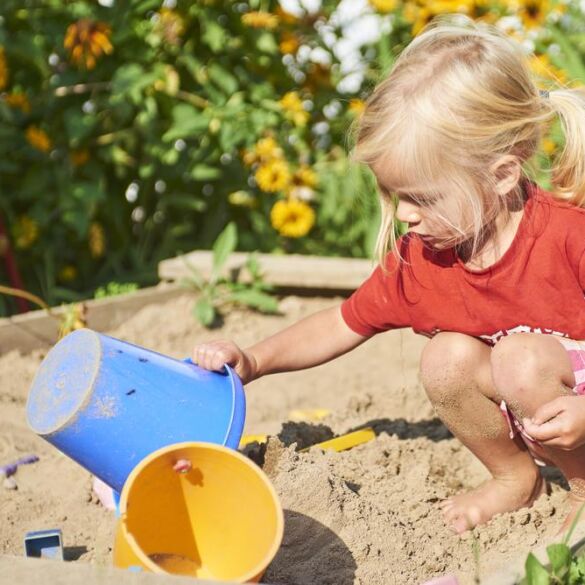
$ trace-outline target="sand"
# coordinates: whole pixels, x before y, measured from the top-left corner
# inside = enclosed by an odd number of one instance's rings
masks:
[[[558,474],[548,473],[553,482],[551,495],[541,497],[532,508],[498,516],[489,523],[459,538],[444,526],[437,503],[446,497],[477,485],[489,476],[481,464],[451,435],[435,415],[418,380],[418,359],[426,340],[405,330],[383,333],[336,361],[307,371],[269,376],[247,387],[247,416],[245,434],[271,434],[267,449],[247,448],[273,481],[285,511],[286,524],[283,545],[263,579],[270,584],[415,584],[445,573],[455,573],[463,584],[473,584],[477,575],[488,575],[534,546],[552,540],[568,510],[567,491]],[[14,351],[0,357],[0,465],[26,454],[37,453],[41,461],[20,468],[15,476],[18,490],[0,489],[0,553],[21,555],[25,531],[62,528],[67,560],[110,565],[115,521],[113,514],[102,507],[91,491],[91,475],[29,430],[24,416],[28,387],[48,348],[27,355]],[[281,302],[281,316],[264,316],[245,311],[230,312],[220,330],[206,331],[190,316],[194,298],[185,295],[166,304],[147,306],[110,334],[175,357],[186,357],[195,342],[223,337],[232,339],[245,346],[317,310],[338,303],[339,299],[285,297]],[[315,448],[301,454],[295,449],[367,425],[375,427],[375,440],[341,453],[325,452]],[[318,422],[290,422],[293,409],[328,409],[332,414]]]

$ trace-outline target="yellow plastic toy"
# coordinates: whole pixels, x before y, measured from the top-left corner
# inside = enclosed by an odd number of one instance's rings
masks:
[[[316,444],[313,447],[317,447],[323,450],[333,450],[339,452],[346,450],[372,440],[376,437],[375,431],[369,427],[356,431]],[[311,447],[307,447],[300,452],[308,451]]]
[[[282,509],[274,488],[260,468],[238,452],[219,445],[204,443],[179,443],[156,451],[141,461],[130,474],[123,488],[113,554],[115,567],[136,568],[157,573],[170,573],[208,579],[235,581],[239,583],[258,582],[278,550],[282,539],[284,522]]]

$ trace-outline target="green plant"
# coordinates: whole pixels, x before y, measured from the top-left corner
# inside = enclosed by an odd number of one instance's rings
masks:
[[[124,294],[138,290],[139,286],[137,283],[127,283],[109,282],[107,285],[99,287],[95,292],[94,297],[96,299],[100,299],[113,296]]]
[[[257,258],[253,253],[249,256],[243,268],[248,278],[244,281],[240,281],[241,272],[232,273],[227,277],[223,275],[225,265],[230,255],[235,251],[237,244],[237,229],[235,223],[229,223],[218,237],[213,246],[211,274],[208,279],[204,278],[200,271],[186,260],[191,276],[183,281],[183,285],[200,293],[193,309],[193,314],[198,321],[206,327],[210,327],[215,323],[223,308],[232,305],[246,306],[255,310],[266,313],[276,313],[278,309],[277,300],[269,294],[272,289],[263,279]]]
[[[519,585],[585,585],[585,556],[582,549],[572,549],[568,543],[583,510],[583,505],[561,543],[553,543],[546,548],[549,564],[545,566],[530,552],[525,564],[525,576]]]

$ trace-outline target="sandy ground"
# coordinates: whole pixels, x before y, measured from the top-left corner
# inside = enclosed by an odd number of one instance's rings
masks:
[[[499,516],[461,539],[444,527],[437,505],[442,498],[479,484],[487,475],[483,467],[442,425],[427,402],[417,376],[418,358],[426,340],[407,331],[396,331],[377,336],[353,352],[329,364],[303,372],[275,375],[255,382],[247,388],[248,410],[245,434],[265,433],[281,437],[270,440],[263,467],[272,479],[285,509],[286,526],[283,545],[264,578],[270,584],[413,584],[449,572],[457,574],[462,584],[473,584],[476,575],[487,575],[532,547],[552,539],[568,509],[566,489],[553,473],[552,495],[542,497],[533,508]],[[15,351],[0,357],[0,465],[28,453],[39,454],[40,462],[19,468],[15,477],[19,489],[10,491],[0,486],[0,553],[21,554],[25,531],[59,527],[63,530],[66,558],[103,565],[110,565],[115,518],[92,497],[90,474],[27,429],[25,407],[29,385],[48,348],[25,356]],[[243,311],[229,313],[221,329],[210,332],[200,327],[191,316],[192,297],[185,296],[165,304],[147,306],[110,334],[178,358],[188,355],[194,342],[225,336],[246,345],[310,313],[340,301],[334,299],[286,297],[281,302],[282,316],[263,316]],[[296,451],[293,441],[302,446],[319,436],[343,433],[367,424],[375,426],[377,439],[346,452]],[[318,423],[289,422],[292,409],[328,409],[332,414]]]

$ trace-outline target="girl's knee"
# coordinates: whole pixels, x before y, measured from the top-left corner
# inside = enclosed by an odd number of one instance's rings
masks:
[[[446,392],[454,391],[460,387],[462,379],[468,379],[479,366],[486,348],[483,343],[469,336],[460,333],[444,332],[438,334],[431,339],[423,351],[420,363],[420,375],[422,383],[431,399],[436,392],[442,395]]]
[[[545,386],[560,388],[561,381],[572,377],[572,373],[566,352],[557,340],[549,336],[534,334],[515,334],[501,339],[491,351],[491,368],[493,381],[501,397],[506,400],[521,400],[524,395],[528,393],[532,394]]]

